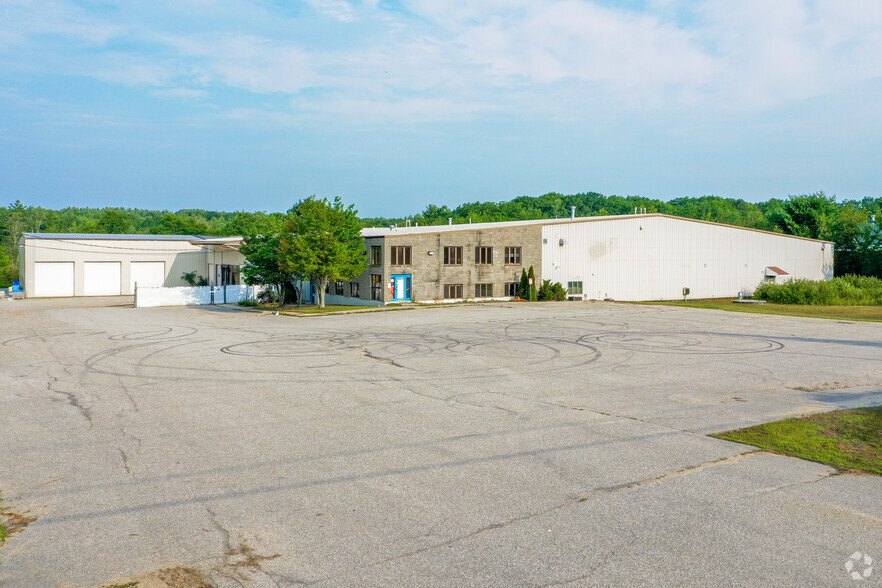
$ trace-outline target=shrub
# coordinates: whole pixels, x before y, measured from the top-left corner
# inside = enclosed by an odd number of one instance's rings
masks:
[[[567,292],[558,281],[553,284],[548,280],[544,280],[537,293],[538,299],[540,301],[565,301]]]
[[[528,273],[528,289],[526,299],[529,301],[534,302],[538,300],[535,276],[533,266],[530,266]]]
[[[872,277],[848,275],[825,281],[816,281],[805,279],[797,279],[782,283],[764,282],[757,287],[754,293],[755,298],[781,304],[822,305],[882,305],[882,280]]]
[[[198,276],[194,270],[193,272],[184,272],[181,277],[189,286],[208,286],[209,284],[208,280],[202,276]]]

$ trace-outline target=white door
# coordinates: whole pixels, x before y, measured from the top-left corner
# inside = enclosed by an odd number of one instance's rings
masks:
[[[121,295],[121,262],[84,262],[84,296]]]
[[[161,261],[157,262],[132,262],[130,265],[130,292],[135,293],[135,282],[141,287],[163,287],[165,279],[165,263]]]
[[[34,291],[32,297],[58,297],[74,295],[74,262],[37,262],[34,266]]]

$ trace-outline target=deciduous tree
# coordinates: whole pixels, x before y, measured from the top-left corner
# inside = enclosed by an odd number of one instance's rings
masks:
[[[289,213],[278,248],[281,267],[292,274],[306,277],[313,285],[318,306],[324,309],[326,285],[331,281],[346,281],[354,279],[367,268],[365,243],[361,235],[361,223],[353,206],[346,207],[338,196],[332,201],[310,197],[297,204]]]

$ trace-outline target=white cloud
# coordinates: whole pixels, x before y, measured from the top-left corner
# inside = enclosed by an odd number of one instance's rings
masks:
[[[314,9],[323,14],[341,22],[351,22],[356,20],[356,9],[350,3],[345,0],[306,0]]]
[[[710,109],[766,109],[806,98],[847,91],[882,75],[882,3],[862,0],[702,0],[651,0],[641,13],[582,0],[404,0],[405,11],[391,11],[376,0],[308,0],[312,9],[293,16],[265,5],[255,8],[237,1],[223,2],[211,15],[220,20],[207,31],[198,17],[213,6],[182,8],[171,30],[162,29],[161,9],[135,18],[123,8],[92,12],[61,0],[37,3],[9,0],[0,5],[0,59],[21,71],[29,65],[18,56],[31,57],[32,69],[84,75],[134,87],[145,86],[158,96],[196,97],[228,86],[257,94],[297,94],[296,107],[312,113],[338,111],[340,116],[415,119],[457,118],[488,109],[512,112],[583,112],[587,103],[612,108],[660,109],[690,107]],[[328,25],[353,34],[338,40],[312,32]],[[300,94],[308,88],[320,89],[307,98]],[[18,51],[14,60],[2,51]]]

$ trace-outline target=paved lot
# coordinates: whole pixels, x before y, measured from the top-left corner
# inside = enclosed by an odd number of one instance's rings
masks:
[[[0,490],[8,511],[38,518],[0,549],[0,586],[89,586],[170,566],[193,566],[219,586],[358,585],[687,585],[850,586],[844,563],[857,550],[882,560],[882,477],[838,474],[821,465],[760,453],[704,434],[834,407],[882,404],[882,325],[612,304],[501,304],[297,319],[207,308],[135,309],[124,307],[89,308],[82,302],[25,301],[0,304]],[[882,585],[879,565],[864,585]]]

